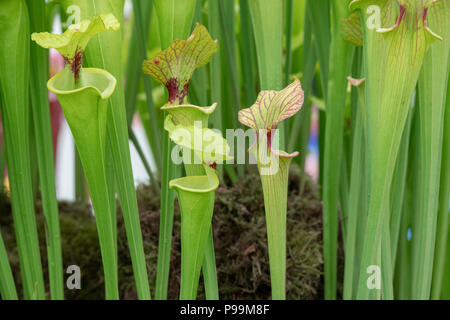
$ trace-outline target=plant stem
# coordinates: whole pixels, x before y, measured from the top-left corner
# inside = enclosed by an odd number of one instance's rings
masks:
[[[315,46],[312,36],[310,17],[309,10],[309,6],[306,6],[305,15],[304,40],[303,63],[302,61],[303,71],[302,84],[305,94],[305,101],[302,109],[293,118],[293,122],[291,126],[287,149],[289,153],[295,150],[300,150],[300,155],[294,159],[294,160],[303,171],[307,154],[307,148],[310,136],[311,120],[311,103],[309,98],[311,94],[317,59],[314,46]]]

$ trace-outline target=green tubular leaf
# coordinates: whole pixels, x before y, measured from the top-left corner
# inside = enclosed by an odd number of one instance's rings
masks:
[[[332,2],[333,14],[335,24],[330,49],[329,78],[327,86],[325,137],[324,163],[323,180],[323,223],[325,286],[325,299],[336,299],[337,279],[337,253],[338,231],[338,204],[340,181],[342,178],[340,172],[343,150],[343,141],[346,99],[347,93],[346,89],[348,84],[346,77],[349,74],[351,66],[352,51],[350,47],[341,36],[340,21],[348,15],[348,7],[349,1],[336,0]],[[341,203],[341,213],[345,204]],[[340,61],[340,63],[335,63],[335,61]]]
[[[356,117],[355,132],[353,138],[352,171],[350,181],[348,218],[347,227],[347,235],[345,241],[345,258],[344,281],[344,287],[343,298],[350,300],[354,298],[354,290],[359,265],[356,253],[356,247],[358,239],[358,224],[364,217],[361,213],[365,212],[360,210],[362,194],[364,171],[364,117],[363,113],[364,105],[364,86],[362,80],[348,79],[351,84],[358,87],[358,96],[359,100],[358,109],[356,113]]]
[[[13,216],[18,248],[24,295],[25,299],[45,299],[45,291],[34,212],[32,185],[30,168],[29,139],[29,102],[28,98],[29,72],[29,19],[25,1],[9,0],[0,1],[0,89],[2,122],[4,133],[5,148],[10,184]]]
[[[170,265],[170,256],[172,240],[173,217],[175,192],[169,189],[169,180],[175,177],[177,173],[177,169],[171,159],[171,152],[174,146],[168,135],[168,132],[164,130],[162,139],[163,147],[162,149],[163,165],[161,177],[161,204],[160,233],[158,249],[157,273],[155,295],[156,299],[167,299],[168,282]],[[167,49],[172,41],[176,39],[186,39],[190,32],[196,4],[196,0],[177,1],[173,0],[154,0],[153,2],[158,20],[162,50]]]
[[[219,11],[219,17],[217,18],[220,22],[222,31],[221,35],[221,46],[222,50],[221,59],[222,59],[221,68],[223,91],[222,101],[223,105],[222,109],[224,124],[224,128],[236,128],[238,124],[234,115],[237,113],[241,102],[240,81],[238,71],[238,61],[235,37],[236,33],[235,5],[233,1],[228,1],[214,0],[217,4]],[[226,171],[232,168],[231,166],[226,166]],[[231,113],[228,108],[231,108]]]
[[[447,89],[444,132],[442,158],[442,165],[441,172],[438,221],[437,225],[435,257],[434,261],[433,278],[431,297],[433,299],[445,298],[441,296],[444,291],[450,289],[449,282],[445,281],[445,277],[448,277],[448,272],[444,272],[449,269],[445,269],[446,259],[449,260],[450,245],[448,239],[449,233],[449,211],[448,207],[450,195],[450,85],[448,80],[447,85]]]
[[[82,92],[87,89],[97,95],[102,99],[106,100],[111,96],[115,89],[117,81],[111,74],[104,70],[92,68],[84,68],[80,74],[79,82],[75,82],[75,80],[70,73],[70,68],[66,66],[66,68],[48,81],[47,86],[50,91],[61,96]],[[82,112],[79,107],[78,111]]]
[[[171,43],[168,49],[157,54],[152,60],[146,61],[143,64],[144,73],[149,74],[156,80],[165,85],[169,93],[169,104],[183,104],[187,95],[190,80],[195,69],[200,67],[208,63],[213,55],[218,49],[217,41],[213,41],[206,28],[202,25],[198,24],[191,35],[187,40],[176,40]]]
[[[123,215],[137,289],[139,299],[150,299],[150,289],[144,251],[133,175],[131,166],[127,120],[123,84],[122,50],[123,42],[123,27],[115,32],[105,32],[93,37],[86,48],[85,57],[89,66],[106,70],[112,74],[117,80],[116,88],[109,100],[107,124],[107,137],[110,153],[106,155],[112,159],[114,177],[107,176],[109,185],[115,183]],[[101,16],[113,14],[119,23],[123,26],[123,14],[124,0],[62,0],[63,7],[67,8],[71,5],[77,5],[81,7],[81,19],[89,19],[93,16]],[[114,194],[110,195],[114,200]]]
[[[439,192],[444,122],[445,101],[450,60],[450,1],[443,0],[435,3],[429,8],[427,20],[429,28],[441,36],[444,40],[433,43],[430,48],[425,58],[419,81],[419,107],[421,126],[421,154],[422,158],[421,179],[422,196],[419,214],[419,226],[416,238],[419,252],[415,256],[413,272],[413,299],[426,299],[430,298],[433,270],[434,254],[439,203]]]
[[[202,264],[204,259],[208,236],[211,227],[211,223],[214,206],[214,191],[219,185],[219,181],[215,170],[208,167],[204,166],[207,176],[191,176],[177,179],[170,181],[170,187],[176,189],[181,210],[181,246],[182,258],[180,295],[180,299],[187,300],[191,300],[196,298],[198,285]]]
[[[219,185],[219,181],[215,170],[204,164],[206,175],[198,176],[191,176],[179,178],[171,180],[169,184],[170,188],[174,188],[178,191],[183,190],[192,193],[208,193],[217,189]]]
[[[105,279],[106,299],[118,299],[118,293],[117,254],[115,250],[112,215],[108,192],[108,186],[105,169],[105,157],[107,113],[108,100],[115,89],[117,81],[113,76],[104,70],[87,68],[81,69],[78,84],[76,84],[70,70],[67,68],[50,79],[47,85],[49,90],[57,95],[60,102],[66,119],[70,127],[82,162],[89,188],[95,213],[101,249]]]
[[[414,249],[414,240],[413,236],[415,232],[417,225],[415,221],[420,207],[420,177],[421,157],[416,156],[420,153],[420,117],[418,109],[418,99],[416,99],[411,121],[411,132],[408,162],[406,188],[404,196],[404,203],[400,230],[399,243],[397,251],[396,274],[395,280],[396,298],[401,299],[411,299],[412,295],[412,276]],[[408,237],[409,232],[412,237]]]
[[[366,93],[367,109],[367,141],[369,162],[370,200],[359,283],[358,298],[365,299],[369,297],[369,291],[366,285],[365,273],[368,267],[372,265],[380,265],[382,274],[392,272],[389,266],[379,261],[376,254],[381,240],[382,229],[389,217],[390,208],[389,201],[391,184],[402,134],[405,125],[410,103],[426,51],[435,37],[429,32],[424,23],[426,12],[423,2],[419,0],[411,0],[401,6],[398,14],[393,8],[397,2],[392,0],[359,0],[351,2],[352,8],[359,9],[363,16],[365,61],[367,76],[367,89]],[[381,21],[379,26],[372,27],[370,23],[371,15],[367,9],[372,5],[379,5]]]
[[[178,106],[167,106],[163,108],[170,113],[165,120],[165,128],[174,142],[183,148],[187,177],[171,180],[169,186],[177,190],[182,216],[182,263],[180,299],[195,299],[202,263],[205,274],[205,280],[209,276],[208,272],[215,272],[214,253],[212,238],[211,222],[214,205],[214,190],[219,186],[219,180],[215,168],[216,163],[220,163],[229,158],[228,154],[230,149],[222,134],[204,127],[208,122],[208,117],[215,109],[215,105],[203,108],[191,105],[182,105]],[[192,157],[205,165],[192,164]],[[217,292],[215,283],[213,288],[207,287]],[[213,298],[218,298],[218,293],[214,293]],[[187,155],[191,155],[191,159],[186,159]],[[214,276],[212,282],[217,282]],[[198,126],[196,121],[202,125]]]
[[[47,251],[49,270],[50,294],[52,299],[60,300],[64,299],[63,269],[61,247],[58,206],[57,204],[55,182],[55,171],[53,159],[53,153],[52,132],[48,96],[48,91],[45,85],[48,75],[48,51],[35,44],[31,44],[30,53],[30,81],[30,88],[33,117],[35,132],[37,159],[39,170],[39,176],[43,209],[46,221],[47,232]],[[40,0],[36,1],[28,0],[27,3],[30,13],[30,26],[31,32],[40,32],[46,30],[45,11],[45,0]]]
[[[187,127],[191,127],[196,124],[201,123],[202,127],[207,128],[209,116],[216,110],[217,103],[209,107],[200,107],[193,105],[167,105],[161,108],[169,113],[166,119],[167,129],[171,137],[175,124],[180,128]],[[208,234],[203,265],[203,270],[206,298],[209,300],[216,300],[219,298],[217,282],[212,226]],[[188,133],[188,139],[194,136],[194,146],[187,145],[183,151],[183,156],[190,155],[191,162],[185,161],[184,165],[187,176],[204,176],[206,172],[202,164],[192,164],[192,159],[199,159],[199,162],[204,161],[215,166],[217,162],[222,162],[224,158],[219,158],[218,160],[204,159],[202,151],[194,151],[195,147],[195,143],[196,131]],[[214,136],[221,143],[219,153],[225,155],[224,159],[228,158],[229,148],[219,133]],[[205,138],[204,132],[211,136],[212,131],[208,129],[202,132],[202,137]],[[183,133],[187,133],[183,129]]]
[[[140,49],[138,41],[140,42],[138,35],[139,34],[138,27],[135,22],[130,38],[129,51],[128,50],[125,77],[126,81],[125,92],[125,102],[127,110],[127,116],[128,126],[130,126],[138,103],[138,97],[139,87],[141,83],[141,79],[142,61],[136,59]],[[151,21],[153,10],[153,5],[152,1],[146,1],[141,3],[142,7],[141,16],[139,20],[143,26],[142,27],[144,33],[143,38],[148,40],[149,32],[149,26]],[[157,169],[161,169],[159,164]]]
[[[177,171],[174,165],[171,161],[171,152],[174,146],[173,142],[169,139],[168,132],[164,130],[163,137],[163,170],[161,176],[161,211],[159,241],[158,250],[157,273],[155,293],[155,299],[159,300],[163,300],[167,299],[170,264],[170,256],[172,241],[173,217],[175,193],[168,188],[170,178],[176,176]]]
[[[390,236],[391,240],[391,249],[392,263],[394,270],[396,265],[399,234],[403,211],[405,192],[407,171],[408,169],[408,159],[410,140],[411,132],[412,110],[408,117],[406,126],[403,135],[392,183],[391,202],[391,217],[390,226],[391,232]]]
[[[263,130],[264,134],[257,139],[256,147],[251,147],[251,152],[256,153],[257,162],[263,188],[267,227],[272,293],[272,299],[285,299],[286,273],[286,216],[288,175],[290,163],[293,157],[298,156],[298,151],[290,155],[284,151],[272,149],[272,132],[282,120],[292,116],[299,111],[303,103],[303,92],[300,82],[297,80],[281,91],[264,91],[260,93],[255,104],[251,108],[243,109],[239,112],[239,121],[257,131],[258,135]]]

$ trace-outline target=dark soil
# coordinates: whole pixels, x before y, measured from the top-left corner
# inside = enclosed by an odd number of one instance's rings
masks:
[[[213,222],[216,259],[220,295],[220,299],[270,299],[270,281],[266,237],[263,199],[260,181],[257,172],[249,172],[244,178],[231,187],[221,187],[217,190]],[[288,201],[287,244],[287,299],[321,299],[323,295],[323,279],[321,208],[318,191],[309,177],[301,174],[298,169],[292,168],[290,176]],[[81,290],[66,290],[65,295],[67,299],[104,299],[103,272],[95,222],[88,205],[77,203],[60,203],[60,217],[64,267],[74,264],[80,266],[82,274]],[[155,282],[159,225],[159,198],[150,186],[140,186],[137,191],[147,264],[152,288]],[[120,295],[124,299],[137,299],[129,253],[122,217],[119,209],[118,230],[118,248]],[[0,197],[0,227],[9,255],[17,285],[20,287],[20,273],[12,221],[8,199],[4,195]],[[179,210],[176,205],[168,298],[177,300],[179,287],[180,267],[180,221]],[[42,257],[46,258],[44,219],[38,204],[37,213]],[[205,299],[202,282],[199,287],[199,299]],[[46,259],[42,261],[46,270]]]

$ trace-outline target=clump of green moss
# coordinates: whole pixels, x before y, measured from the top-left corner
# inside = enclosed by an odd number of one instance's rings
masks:
[[[218,281],[221,299],[270,299],[270,281],[263,199],[261,185],[256,169],[247,173],[243,179],[233,186],[222,186],[217,190],[213,223]],[[319,299],[322,294],[322,268],[321,203],[315,186],[308,176],[301,174],[297,168],[293,167],[290,172],[287,219],[287,299]],[[66,290],[65,295],[67,299],[104,299],[103,272],[95,222],[89,206],[82,204],[60,203],[60,216],[64,267],[74,264],[81,267],[81,290]],[[140,186],[137,191],[144,245],[151,286],[155,285],[159,227],[159,198],[150,186]],[[124,299],[133,299],[137,298],[125,231],[122,218],[119,210],[117,239],[118,249],[120,296]],[[175,214],[168,299],[177,299],[179,294],[180,260],[180,219],[178,205]],[[6,244],[17,283],[21,283],[11,214],[1,214],[0,219],[0,226]],[[38,205],[38,220],[42,258],[46,258],[44,220]],[[199,285],[199,299],[204,299],[203,284]],[[0,205],[8,209],[0,212],[9,212],[7,201]]]
[[[258,175],[256,171],[246,175],[244,179],[231,188],[222,188],[218,190],[216,198],[216,205],[213,224],[215,232],[215,241],[219,283],[222,298],[235,299],[270,299],[270,281],[263,195]],[[294,167],[290,171],[287,220],[287,299],[311,299],[318,298],[321,289],[322,259],[321,214],[321,205],[317,191],[308,176],[300,174],[299,170]]]

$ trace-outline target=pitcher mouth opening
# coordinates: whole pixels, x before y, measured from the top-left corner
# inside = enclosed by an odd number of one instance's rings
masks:
[[[184,177],[172,180],[170,182],[169,187],[173,188],[194,193],[205,193],[212,192],[217,189],[219,185],[219,181],[215,179],[212,182],[209,177],[205,175],[206,176],[192,176]]]
[[[82,91],[88,88],[91,88],[97,91],[99,95],[102,99],[106,99],[110,97],[114,91],[117,83],[116,77],[104,70],[95,68],[82,68],[80,71],[79,77],[76,82],[71,69],[66,67],[65,69],[50,79],[47,84],[47,88],[52,92],[56,94],[66,95]]]

